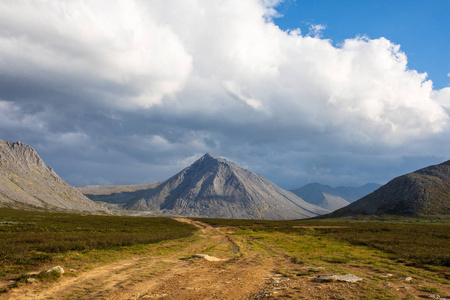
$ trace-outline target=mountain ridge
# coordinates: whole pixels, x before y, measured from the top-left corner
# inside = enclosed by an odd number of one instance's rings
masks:
[[[304,201],[292,193],[282,189],[263,177],[221,158],[215,158],[208,153],[175,175],[151,189],[136,191],[136,196],[130,193],[127,201],[122,202],[124,207],[131,210],[156,211],[186,216],[255,219],[295,219],[306,218],[325,213],[328,211]],[[109,202],[115,195],[88,195],[92,200]]]
[[[59,177],[51,167],[46,166],[44,162],[32,147],[19,141],[17,143],[0,140],[0,206],[25,209],[36,209],[53,210],[94,212],[98,213],[107,211],[106,209],[93,202],[76,189],[68,184]]]
[[[339,217],[358,214],[377,215],[385,214],[407,216],[415,216],[450,215],[450,160],[440,164],[429,166],[418,170],[395,178],[372,193],[349,205],[323,217]]]

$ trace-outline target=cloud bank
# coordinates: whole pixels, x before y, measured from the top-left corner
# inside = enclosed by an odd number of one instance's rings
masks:
[[[316,179],[336,183],[356,183],[360,180],[385,180],[369,176],[368,168],[374,167],[366,157],[379,159],[386,166],[402,156],[443,157],[441,148],[429,147],[433,142],[447,147],[450,94],[447,88],[436,92],[426,74],[408,69],[406,56],[396,44],[384,38],[372,39],[363,36],[347,39],[338,46],[320,36],[324,26],[312,25],[310,33],[304,35],[298,30],[283,31],[274,24],[273,18],[279,17],[276,8],[280,1],[239,0],[91,1],[27,1],[0,2],[0,129],[4,139],[20,139],[39,148],[73,184],[160,180],[183,167],[204,152],[227,157],[277,181],[294,183]]]

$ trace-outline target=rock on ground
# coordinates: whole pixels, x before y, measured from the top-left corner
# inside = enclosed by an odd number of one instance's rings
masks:
[[[56,272],[60,274],[64,274],[64,269],[60,266],[56,266],[50,269],[45,272],[47,274],[49,274],[53,272]]]
[[[314,280],[316,281],[314,282],[329,282],[334,281],[351,282],[355,282],[360,281],[363,279],[352,274],[348,274],[346,275],[336,275],[320,276]]]
[[[191,257],[196,258],[202,258],[209,261],[222,261],[224,260],[216,257],[215,257],[204,254],[196,254]]]

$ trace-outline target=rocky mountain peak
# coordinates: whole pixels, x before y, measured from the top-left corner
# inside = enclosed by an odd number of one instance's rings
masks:
[[[47,167],[36,151],[30,146],[21,142],[7,142],[0,139],[0,206],[5,206],[19,208],[25,207],[30,208],[38,207],[52,210],[59,209],[77,211],[98,212],[106,210],[84,196],[77,190],[66,183],[54,172],[52,168]]]
[[[10,169],[14,169],[16,170],[21,168],[24,170],[31,167],[41,169],[46,168],[45,164],[34,149],[30,146],[19,141],[17,142],[8,142],[0,140],[0,165],[4,165],[4,167],[8,167]]]
[[[224,172],[227,173],[233,172],[233,168],[234,169],[240,168],[238,166],[224,159],[220,158],[214,158],[211,154],[207,153],[195,162],[190,166],[183,170],[182,173],[187,174],[191,176],[196,176],[193,174],[201,174],[201,176],[209,175],[214,174],[220,176],[224,174]]]
[[[174,215],[197,217],[237,218],[246,219],[297,219],[310,217],[325,213],[328,211],[308,203],[291,193],[282,189],[263,177],[221,158],[214,158],[211,154],[207,153],[191,165],[154,188],[137,191],[133,193],[126,194],[126,199],[118,199],[119,195],[102,195],[97,193],[93,199],[107,202],[124,203],[124,207],[128,209],[149,211]]]
[[[209,153],[207,153],[200,158],[202,160],[214,159],[214,157]]]
[[[218,162],[218,160],[208,153],[207,153],[204,155],[192,164],[191,167],[208,166],[210,165]]]
[[[450,214],[450,160],[440,164],[427,167],[395,178],[372,193],[351,204],[332,213],[331,216],[336,217],[359,214],[373,214],[378,215],[385,214],[414,216],[437,215],[446,215]]]

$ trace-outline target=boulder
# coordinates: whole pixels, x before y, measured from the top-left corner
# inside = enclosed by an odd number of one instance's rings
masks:
[[[404,280],[402,281],[409,282],[410,282],[414,279],[411,277],[406,277],[402,279]]]
[[[315,282],[320,282],[318,283],[325,282],[329,282],[338,281],[345,282],[349,282],[353,283],[354,282],[360,281],[363,279],[352,274],[347,274],[345,275],[334,275],[320,276],[315,279]]]
[[[64,269],[60,266],[56,266],[46,271],[45,274],[49,274],[53,272],[55,272],[61,274],[61,275],[64,274]]]

